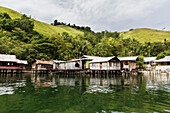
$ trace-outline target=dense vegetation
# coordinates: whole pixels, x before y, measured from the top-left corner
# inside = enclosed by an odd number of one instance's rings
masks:
[[[102,56],[104,57],[109,56],[133,56],[137,55],[146,56],[155,56],[159,55],[159,59],[166,55],[170,55],[170,43],[165,38],[164,42],[156,42],[152,43],[148,42],[144,43],[141,43],[135,39],[131,39],[129,38],[125,39],[121,37],[119,33],[113,32],[104,31],[96,33],[92,31],[84,31],[84,35],[80,35],[74,36],[70,35],[66,32],[56,34],[51,36],[47,36],[40,33],[35,30],[34,20],[24,15],[20,18],[11,19],[11,17],[6,13],[1,13],[0,16],[0,54],[13,54],[17,55],[17,58],[22,59],[26,59],[31,64],[35,59],[48,60],[56,59],[61,60],[68,60],[72,59],[77,58],[85,54],[89,55]]]
[[[66,32],[70,35],[75,36],[79,35],[83,35],[83,32],[80,31],[72,28],[71,27],[62,25],[54,26],[38,21],[34,19],[30,19],[33,21],[34,25],[34,30],[41,34],[45,35],[46,36],[50,36],[60,33]],[[8,13],[10,15],[11,19],[15,19],[23,17],[21,16],[23,15],[13,10],[3,7],[0,6],[0,13]]]
[[[91,28],[87,26],[86,27],[82,26],[78,26],[74,24],[73,25],[69,24],[71,23],[67,24],[63,22],[59,22],[58,20],[54,20],[54,23],[51,23],[51,25],[56,26],[60,25],[64,25],[74,28],[78,30],[85,31],[91,31],[92,32]]]

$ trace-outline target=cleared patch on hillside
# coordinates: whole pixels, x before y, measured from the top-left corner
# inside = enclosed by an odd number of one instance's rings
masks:
[[[148,42],[163,42],[165,38],[167,41],[170,41],[170,31],[164,31],[151,29],[145,28],[141,28],[139,29],[135,29],[131,31],[129,31],[121,32],[120,35],[124,38],[128,38],[135,39],[141,42],[141,43]]]

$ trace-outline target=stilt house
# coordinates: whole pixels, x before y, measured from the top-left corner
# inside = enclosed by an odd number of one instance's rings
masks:
[[[156,65],[157,63],[156,70],[163,70],[161,71],[168,69],[170,69],[170,56],[165,56],[164,58],[157,60],[155,60]]]
[[[17,63],[21,68],[25,70],[28,64],[27,60],[18,60],[17,58]]]
[[[106,70],[110,71],[119,70],[121,69],[120,64],[120,60],[115,56],[111,57],[100,57],[96,59],[95,59],[92,61],[90,61],[90,70]]]
[[[136,63],[138,62],[136,61],[140,61],[139,60],[138,56],[133,56],[135,57],[118,57],[118,58],[121,62],[121,69],[126,70],[131,70],[129,71],[136,69],[137,67]]]
[[[146,68],[151,68],[151,67],[154,63],[154,62],[156,59],[156,57],[145,57],[144,59],[144,63]]]
[[[94,59],[99,58],[95,56],[91,56],[83,55],[80,59],[76,59],[68,61],[54,61],[58,66],[58,70],[66,70],[70,71],[68,70],[76,71],[85,70],[89,70],[90,68],[90,64],[88,63]]]
[[[83,55],[81,58],[82,62],[82,69],[85,70],[90,70],[90,61],[100,58],[102,57],[94,56]]]
[[[53,60],[54,64],[53,65],[53,70],[61,70],[62,68],[65,69],[65,62],[67,61],[63,61]]]
[[[54,62],[52,61],[44,61],[36,59],[36,63],[35,61],[32,66],[32,70],[40,70],[38,71],[43,70],[53,70],[53,66]]]
[[[19,70],[26,69],[24,67],[28,64],[26,60],[22,61],[24,60],[18,60],[16,57],[16,55],[12,55],[0,54],[0,69],[13,70]]]

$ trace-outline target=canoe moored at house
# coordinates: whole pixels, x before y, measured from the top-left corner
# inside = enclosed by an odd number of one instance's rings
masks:
[[[138,67],[137,66],[136,64],[138,60],[139,62],[139,60],[138,56],[135,56],[131,57],[118,57],[118,58],[121,62],[121,69],[124,70],[130,70],[128,71],[134,70]]]
[[[157,63],[156,70],[160,70],[164,71],[165,70],[170,69],[170,56],[165,56],[164,58],[157,60],[155,60],[156,65]]]
[[[53,70],[53,66],[54,62],[52,61],[44,61],[36,59],[36,60],[32,65],[32,70],[35,71],[52,71]]]
[[[97,70],[112,71],[121,70],[120,60],[115,56],[111,57],[100,57],[96,59],[95,59],[92,61],[90,61],[90,70],[94,71]]]

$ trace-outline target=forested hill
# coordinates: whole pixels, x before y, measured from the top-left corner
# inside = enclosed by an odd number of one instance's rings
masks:
[[[40,33],[41,34],[45,35],[46,36],[51,36],[56,34],[59,33],[67,32],[69,35],[75,36],[79,35],[83,35],[83,32],[72,28],[68,26],[62,26],[64,25],[57,26],[53,26],[39,21],[32,19],[32,20],[34,23],[34,30]],[[8,13],[12,19],[21,18],[22,14],[19,13],[13,10],[3,7],[0,6],[0,13]]]
[[[129,31],[121,32],[120,34],[123,38],[127,39],[128,38],[135,39],[141,42],[141,43],[150,42],[163,42],[165,38],[167,41],[170,41],[170,31],[164,31],[152,29],[145,28],[141,28],[139,29],[132,29]]]
[[[69,60],[81,57],[83,55],[89,55],[105,57],[112,56],[138,56],[136,55],[145,56],[158,56],[160,58],[166,55],[170,55],[170,42],[164,37],[161,39],[164,41],[154,42],[152,40],[145,42],[147,43],[142,43],[134,38],[134,39],[126,37],[122,37],[121,33],[104,31],[95,33],[88,27],[82,27],[74,25],[57,25],[51,25],[40,22],[33,19],[24,15],[18,13],[12,10],[0,6],[0,54],[15,54],[18,59],[26,59],[30,64],[36,60],[34,59],[47,60],[55,60],[53,59],[62,60]]]

